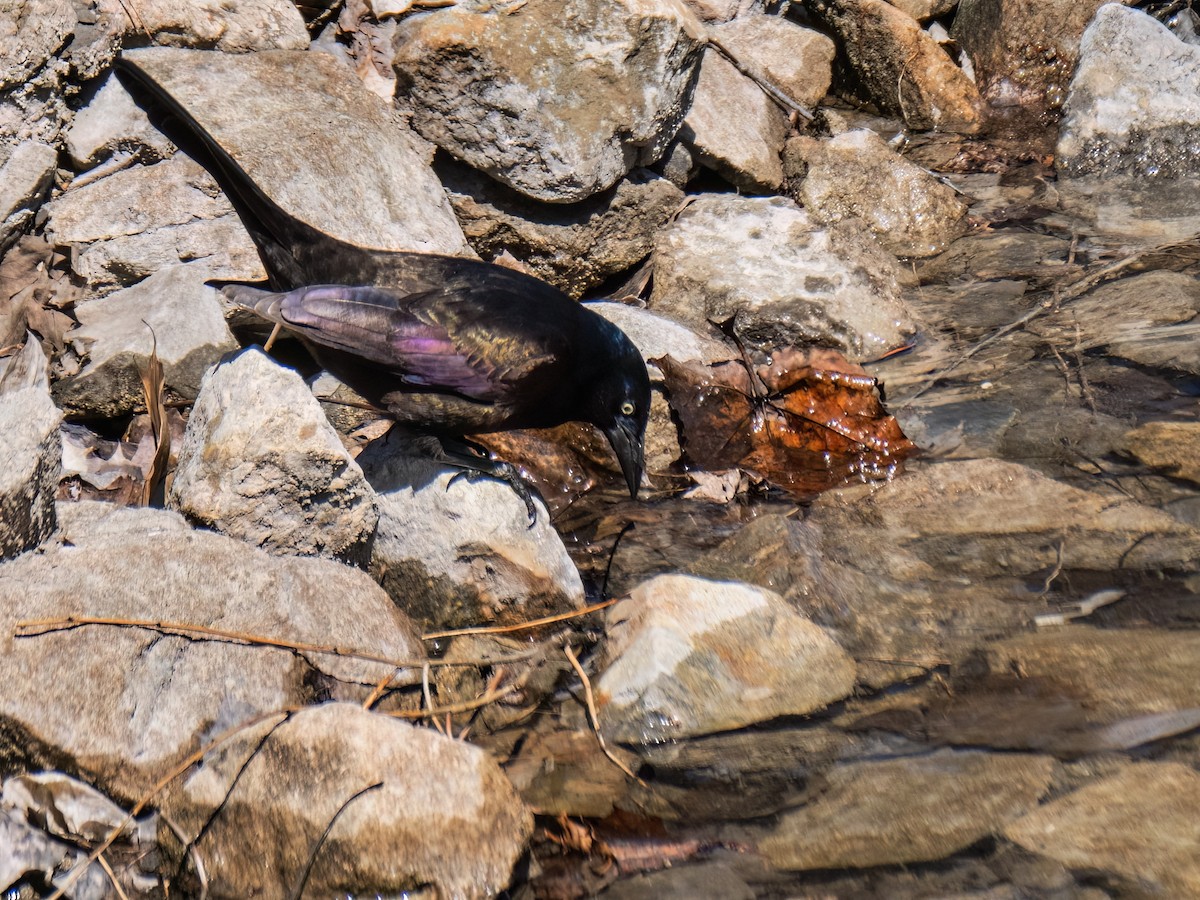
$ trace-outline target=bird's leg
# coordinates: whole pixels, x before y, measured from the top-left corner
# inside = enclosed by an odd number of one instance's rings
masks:
[[[438,437],[442,450],[438,460],[461,470],[453,476],[447,486],[447,490],[458,478],[465,478],[472,481],[484,477],[494,478],[507,483],[525,504],[531,529],[536,522],[536,506],[534,502],[535,489],[523,478],[517,468],[510,463],[492,458],[483,447],[464,438]]]

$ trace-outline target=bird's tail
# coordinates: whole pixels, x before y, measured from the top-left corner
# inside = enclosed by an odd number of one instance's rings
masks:
[[[276,289],[290,289],[306,281],[293,256],[297,248],[328,242],[332,239],[288,213],[266,195],[233,158],[215,139],[160,83],[125,55],[116,61],[116,72],[121,82],[149,115],[154,125],[182,150],[208,170],[229,199],[257,247]]]

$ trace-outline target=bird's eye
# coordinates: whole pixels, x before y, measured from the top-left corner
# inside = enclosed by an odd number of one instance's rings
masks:
[[[635,408],[634,404],[629,401],[625,401],[620,408],[621,415],[629,416],[633,415]]]

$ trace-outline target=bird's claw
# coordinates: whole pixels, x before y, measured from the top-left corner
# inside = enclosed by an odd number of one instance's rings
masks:
[[[453,463],[462,467],[448,480],[446,487],[447,491],[458,479],[465,479],[472,482],[485,478],[493,478],[504,482],[509,485],[525,505],[528,517],[528,528],[532,529],[536,525],[537,509],[534,500],[534,491],[521,475],[518,469],[510,463],[504,461],[484,458],[479,464]]]

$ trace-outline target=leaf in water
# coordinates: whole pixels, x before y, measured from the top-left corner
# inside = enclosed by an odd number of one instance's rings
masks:
[[[873,377],[835,351],[788,349],[777,352],[770,364],[751,368],[739,360],[707,365],[696,361],[680,362],[668,356],[654,361],[664,373],[671,405],[681,421],[685,451],[695,467],[714,471],[738,469],[798,496],[807,496],[853,479],[872,480],[893,475],[899,463],[918,450],[882,406]]]

